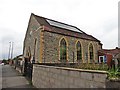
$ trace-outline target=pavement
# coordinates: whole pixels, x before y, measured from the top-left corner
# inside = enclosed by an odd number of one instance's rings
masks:
[[[0,66],[0,79],[2,82],[2,85],[0,81],[0,84],[3,89],[4,88],[33,88],[33,86],[29,84],[29,81],[23,76],[21,75],[23,74],[21,74],[12,67],[9,65],[2,65],[4,66]],[[1,80],[1,76],[2,76],[2,80]],[[1,73],[2,71],[2,74]]]
[[[0,65],[0,90],[2,89],[2,65]]]

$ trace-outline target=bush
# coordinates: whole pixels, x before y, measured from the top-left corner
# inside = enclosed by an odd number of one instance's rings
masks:
[[[108,70],[108,79],[113,80],[120,79],[120,73],[119,70],[118,72],[119,68],[116,68],[115,71],[112,67],[112,69]]]

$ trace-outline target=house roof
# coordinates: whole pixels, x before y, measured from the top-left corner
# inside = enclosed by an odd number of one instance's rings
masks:
[[[60,22],[50,19],[36,15],[32,13],[32,14],[36,19],[40,25],[44,25],[45,28],[43,29],[46,31],[56,33],[65,35],[74,37],[84,39],[95,41],[99,42],[101,45],[100,41],[91,35],[89,35],[84,32],[78,28],[74,26],[70,25]]]
[[[120,53],[120,48],[116,47],[115,49],[103,49],[98,51],[99,53],[108,54],[115,55],[115,56]]]

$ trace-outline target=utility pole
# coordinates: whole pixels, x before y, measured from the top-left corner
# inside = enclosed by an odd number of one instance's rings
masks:
[[[9,42],[9,48],[8,57],[8,61],[10,58],[10,54],[11,46],[11,42]]]
[[[15,42],[10,43],[12,44],[11,51],[11,59],[12,61],[13,53],[13,43]]]

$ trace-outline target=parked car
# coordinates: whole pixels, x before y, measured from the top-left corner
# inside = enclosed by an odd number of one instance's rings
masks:
[[[4,63],[0,63],[0,65],[2,65],[3,67]]]

